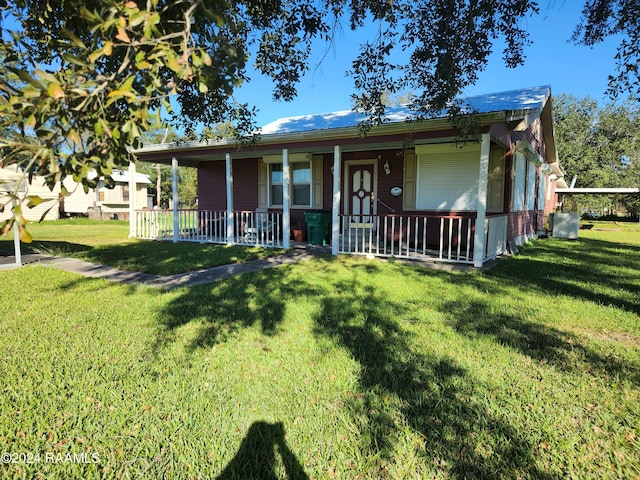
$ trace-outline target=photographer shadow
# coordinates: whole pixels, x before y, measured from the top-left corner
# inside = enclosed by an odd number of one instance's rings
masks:
[[[283,478],[276,473],[277,452],[280,456],[286,473],[285,479],[293,480],[305,480],[309,479],[298,460],[287,444],[285,438],[285,431],[282,422],[271,423],[260,421],[252,424],[243,440],[235,456],[217,478],[219,480],[245,479],[250,478],[269,480]]]

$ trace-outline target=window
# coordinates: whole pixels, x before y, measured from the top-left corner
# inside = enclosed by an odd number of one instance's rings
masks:
[[[480,156],[480,145],[473,144],[460,147],[454,144],[436,144],[432,145],[416,145],[417,163],[416,194],[416,209],[421,210],[448,211],[469,211],[477,209],[478,179]]]
[[[545,203],[547,176],[541,172],[539,176],[538,187],[538,210],[544,210]]]
[[[270,202],[271,206],[279,206],[283,205],[283,171],[282,164],[270,164]]]
[[[129,202],[129,185],[123,185],[122,188],[122,200],[125,202]]]
[[[290,163],[290,178],[291,182],[290,189],[290,200],[292,206],[303,207],[310,207],[311,203],[311,163],[308,161]],[[283,206],[283,167],[281,163],[272,163],[270,166],[269,183],[270,201],[270,206]]]
[[[491,151],[488,176],[488,192],[487,211],[492,212],[502,212],[504,208],[504,151],[502,150],[496,149]]]
[[[521,152],[516,152],[515,154],[513,184],[512,193],[513,191],[512,203],[513,207],[513,211],[520,211],[524,210],[526,183],[526,171],[527,165],[526,158]]]
[[[295,206],[310,206],[311,192],[311,171],[310,162],[300,162],[291,164],[292,180],[292,204]]]
[[[526,208],[529,212],[535,210],[536,206],[535,198],[536,192],[536,167],[533,162],[529,161],[527,171],[527,192],[526,190],[527,202]]]

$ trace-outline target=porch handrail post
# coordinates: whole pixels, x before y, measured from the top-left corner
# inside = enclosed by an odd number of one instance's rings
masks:
[[[14,248],[15,262],[15,266],[20,267],[22,266],[22,258],[20,238],[19,233],[19,229],[17,224],[14,224],[13,228],[14,232]],[[12,200],[13,208],[17,205],[16,199]]]
[[[136,165],[134,161],[130,161],[129,164],[129,225],[130,229],[129,234],[129,238],[133,238],[136,237],[136,216],[135,212],[136,208],[136,192],[137,194],[136,185],[137,187],[136,178]]]
[[[334,146],[333,173],[333,191],[332,214],[332,255],[338,255],[339,247],[339,235],[340,231],[339,224],[339,217],[341,197],[340,183],[341,169],[341,150],[339,145]]]
[[[288,153],[288,149],[284,148],[283,151],[283,219],[282,223],[283,227],[283,248],[289,248],[290,244],[290,179],[290,175]]]
[[[172,171],[172,189],[173,211],[173,243],[177,243],[179,238],[179,230],[178,203],[179,199],[178,190],[178,161],[176,157],[172,157],[172,161],[171,165]]]
[[[232,158],[230,153],[226,153],[225,157],[226,171],[226,191],[227,211],[226,234],[226,238],[227,244],[234,244],[234,222],[233,199],[233,179]]]
[[[490,148],[490,134],[484,133],[482,136],[482,140],[480,156],[480,160],[477,203],[477,215],[475,227],[474,242],[474,267],[481,268],[484,262],[484,254],[486,245],[486,234],[485,227],[488,187],[488,179]]]

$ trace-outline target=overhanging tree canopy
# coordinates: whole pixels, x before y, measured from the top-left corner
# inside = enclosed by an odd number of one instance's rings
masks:
[[[352,30],[374,22],[379,26],[377,36],[362,44],[349,72],[354,81],[355,105],[369,114],[368,124],[383,121],[385,97],[398,91],[413,90],[416,116],[448,108],[453,115],[460,109],[449,102],[467,86],[474,83],[498,40],[504,41],[503,59],[509,68],[522,64],[529,39],[522,20],[538,11],[535,0],[482,0],[461,2],[446,0],[15,0],[0,0],[0,130],[1,166],[17,164],[29,175],[40,174],[51,187],[70,175],[87,188],[95,186],[88,173],[93,170],[108,179],[113,168],[128,163],[130,147],[139,147],[142,133],[150,127],[151,117],[167,110],[174,127],[189,130],[195,125],[210,125],[229,120],[240,137],[254,130],[252,106],[235,102],[233,92],[246,78],[247,61],[253,60],[258,71],[274,80],[273,98],[288,101],[296,96],[296,83],[308,66],[310,48],[319,39],[330,43],[337,26],[346,22]],[[620,48],[620,67],[617,85],[628,90],[637,89],[638,6],[631,0],[587,0],[583,22],[575,31],[575,40],[589,45],[617,32],[626,35]],[[409,61],[404,66],[393,63],[396,48],[409,52]]]

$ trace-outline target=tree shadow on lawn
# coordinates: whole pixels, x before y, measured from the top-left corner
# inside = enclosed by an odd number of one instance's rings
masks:
[[[576,241],[557,241],[539,240],[534,246],[525,246],[526,254],[513,259],[505,259],[486,273],[487,277],[514,284],[520,288],[529,289],[533,288],[545,294],[564,295],[587,300],[600,304],[614,306],[640,315],[640,246],[613,243],[590,239],[580,239]]]
[[[28,244],[22,244],[22,253],[25,254],[33,253],[46,255],[61,256],[71,256],[90,251],[93,247],[85,244],[63,241],[39,241],[35,240]]]
[[[161,323],[154,349],[160,350],[176,339],[176,330],[182,326],[194,321],[202,324],[187,348],[191,350],[210,347],[218,343],[227,341],[236,331],[259,324],[263,334],[270,336],[277,334],[279,326],[284,320],[286,303],[297,296],[310,296],[322,294],[318,289],[298,279],[290,278],[288,274],[290,267],[285,266],[232,277],[219,282],[186,288],[180,296],[168,304],[161,313]]]
[[[406,306],[386,300],[375,288],[354,276],[353,281],[337,285],[339,294],[323,298],[320,312],[315,319],[315,334],[329,338],[350,351],[353,357],[361,365],[360,392],[352,394],[347,406],[359,427],[362,455],[380,459],[377,472],[369,472],[382,478],[386,476],[386,465],[398,461],[394,456],[395,436],[401,435],[404,421],[425,440],[423,454],[434,466],[435,471],[448,470],[450,474],[458,478],[553,478],[537,466],[535,460],[535,448],[513,427],[495,416],[473,398],[476,380],[453,359],[431,354],[427,345],[418,350],[413,345],[415,341],[410,333],[402,328],[398,317]],[[490,438],[490,446],[484,443]]]
[[[108,265],[122,270],[168,275],[233,263],[243,262],[275,255],[283,252],[281,250],[254,248],[236,245],[232,246],[214,244],[176,243],[165,241],[132,240],[124,243],[101,245],[89,245],[64,241],[34,241],[24,247],[23,253],[37,253],[46,255],[74,257],[94,263]],[[13,244],[7,246],[7,251],[13,251]]]
[[[371,458],[366,463],[370,476],[384,477],[390,465],[398,462],[394,448],[407,425],[425,441],[419,455],[434,466],[434,471],[446,471],[458,478],[513,478],[522,477],[551,478],[535,464],[535,448],[513,427],[490,412],[473,397],[476,381],[452,359],[429,353],[428,346],[416,348],[412,334],[403,328],[399,319],[407,305],[394,302],[379,294],[368,276],[375,276],[379,268],[371,263],[348,265],[352,280],[318,282],[310,268],[305,279],[298,271],[291,275],[289,266],[233,277],[222,282],[187,289],[164,309],[155,347],[157,353],[176,339],[178,329],[190,322],[201,322],[202,326],[186,348],[191,349],[207,348],[230,339],[232,335],[241,329],[259,325],[264,335],[276,335],[284,318],[287,304],[303,298],[314,298],[319,308],[312,313],[315,335],[332,340],[339,346],[348,350],[361,367],[359,386],[356,392],[345,392],[345,411],[359,428],[359,451],[364,458]],[[330,269],[334,260],[318,260],[317,269]],[[491,445],[484,445],[489,438]]]
[[[593,375],[625,378],[640,386],[640,365],[597,351],[578,336],[545,324],[544,319],[547,312],[539,306],[537,312],[527,312],[526,297],[537,291],[543,298],[562,295],[592,302],[598,305],[610,305],[632,313],[640,313],[640,247],[585,239],[582,243],[537,241],[534,245],[526,246],[532,253],[504,259],[492,269],[467,275],[447,276],[446,282],[457,287],[470,287],[481,295],[474,298],[463,296],[441,301],[437,306],[458,332],[466,336],[486,335],[500,344],[508,346],[535,360],[548,363],[565,372],[589,372]],[[408,273],[419,281],[427,275],[442,275],[415,268]],[[615,274],[616,267],[622,267],[635,273]],[[526,316],[533,314],[540,322],[527,320]],[[495,299],[511,299],[511,302],[496,302]]]
[[[499,344],[510,347],[535,360],[547,363],[565,372],[588,372],[595,376],[621,377],[629,380],[636,385],[640,385],[640,365],[623,361],[611,356],[603,355],[584,345],[579,337],[546,325],[525,320],[520,316],[505,312],[497,312],[491,301],[491,295],[501,295],[496,292],[487,292],[486,300],[456,301],[444,303],[441,308],[459,333],[471,337],[479,335],[489,337]]]

